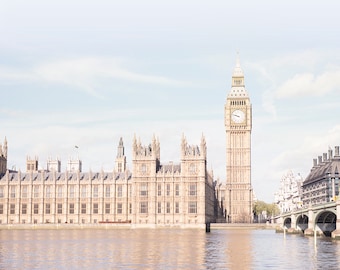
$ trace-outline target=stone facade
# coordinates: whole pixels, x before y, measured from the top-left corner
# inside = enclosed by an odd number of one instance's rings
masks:
[[[302,194],[302,185],[303,179],[300,174],[296,175],[290,170],[282,176],[280,183],[280,187],[278,191],[274,194],[275,199],[275,203],[279,206],[280,212],[281,213],[292,211],[296,210],[302,207],[302,202],[301,198]]]
[[[112,172],[81,172],[81,161],[68,163],[72,165],[66,172],[57,171],[60,166],[60,161],[53,162],[49,161],[51,171],[46,170],[38,171],[38,159],[27,159],[28,167],[27,173],[6,171],[0,181],[0,223],[5,224],[24,224],[63,223],[90,224],[101,223],[130,223],[134,226],[149,227],[175,226],[184,227],[201,227],[216,220],[215,214],[216,210],[215,185],[212,175],[207,169],[207,149],[205,139],[202,135],[200,145],[189,145],[183,135],[181,146],[181,162],[177,164],[169,163],[164,165],[160,161],[160,142],[154,137],[149,145],[144,146],[134,138],[132,157],[132,173],[127,169],[123,141],[119,142],[115,165]]]
[[[37,172],[38,170],[38,157],[35,157],[34,159],[28,156],[26,159],[26,170],[27,174],[29,172]]]
[[[324,153],[316,159],[313,159],[313,166],[309,174],[304,181],[302,187],[302,200],[304,206],[315,205],[329,202],[337,200],[339,193],[339,177],[340,159],[339,146],[335,146],[335,155],[333,157],[333,151],[329,148],[328,155]]]
[[[252,107],[248,93],[245,88],[244,79],[244,74],[240,66],[238,58],[232,76],[232,86],[227,98],[225,106],[226,151],[226,186],[221,188],[220,192],[225,200],[224,205],[225,216],[227,222],[236,223],[251,223],[253,220],[253,213],[252,209],[253,201],[253,194],[251,182],[251,141],[252,119]]]

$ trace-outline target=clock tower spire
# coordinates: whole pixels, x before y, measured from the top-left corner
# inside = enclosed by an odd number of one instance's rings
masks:
[[[225,105],[225,118],[226,140],[226,155],[227,159],[226,166],[226,196],[225,206],[227,222],[238,223],[248,223],[252,222],[252,197],[251,174],[251,140],[252,118],[252,107],[248,93],[245,88],[244,78],[244,74],[241,68],[239,57],[237,56],[236,64],[232,74],[232,78],[231,89],[228,94]]]

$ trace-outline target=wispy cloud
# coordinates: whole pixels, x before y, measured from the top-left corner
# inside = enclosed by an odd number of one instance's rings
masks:
[[[290,98],[308,96],[322,96],[337,89],[340,84],[340,67],[339,69],[330,71],[326,71],[320,75],[316,75],[312,73],[307,73],[297,74],[290,79],[285,82],[277,89],[276,94],[276,98]]]
[[[129,68],[124,67],[123,61],[111,58],[109,59],[104,58],[86,57],[88,58],[66,59],[44,63],[25,69],[17,69],[6,67],[0,67],[0,80],[4,83],[10,84],[19,81],[33,81],[46,83],[59,83],[73,87],[78,90],[80,90],[98,98],[104,98],[102,91],[100,90],[102,80],[112,79],[113,80],[125,80],[131,82],[150,84],[170,85],[175,87],[180,86],[189,86],[193,84],[186,81],[178,80],[159,75],[147,74],[142,72],[134,71]]]
[[[339,90],[340,80],[340,68],[337,58],[333,55],[338,55],[338,51],[330,51],[307,50],[298,52],[292,52],[261,60],[263,61],[250,62],[246,64],[256,75],[256,79],[262,89],[262,109],[275,121],[277,117],[278,106],[284,104],[280,101],[297,98],[306,97],[322,97]]]

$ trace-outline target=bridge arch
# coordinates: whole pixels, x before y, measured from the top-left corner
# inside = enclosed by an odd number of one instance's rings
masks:
[[[306,214],[302,214],[298,216],[296,220],[296,226],[298,230],[300,230],[304,233],[305,230],[309,228],[308,227],[309,218]]]
[[[335,212],[326,210],[325,211],[321,211],[316,217],[315,222],[315,229],[319,228],[318,229],[326,236],[328,236],[330,237],[332,232],[335,230],[336,230],[336,223],[337,217]]]
[[[283,224],[284,228],[289,229],[292,227],[292,221],[290,217],[286,217],[288,218],[285,218]]]

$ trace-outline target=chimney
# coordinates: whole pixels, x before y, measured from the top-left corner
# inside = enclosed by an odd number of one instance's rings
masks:
[[[333,152],[331,148],[330,150],[329,148],[328,153],[329,160],[332,160],[333,158]]]
[[[317,165],[317,159],[313,159],[313,167],[316,167]]]
[[[327,153],[323,153],[323,162],[327,162]]]
[[[322,162],[322,156],[318,156],[318,164],[320,165]]]
[[[339,156],[339,146],[335,146],[335,156]]]

